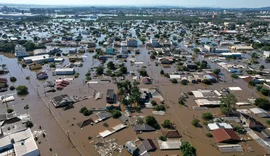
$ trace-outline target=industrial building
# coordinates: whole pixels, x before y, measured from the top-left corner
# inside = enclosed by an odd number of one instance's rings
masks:
[[[55,74],[58,75],[71,75],[75,74],[75,69],[73,68],[59,68],[55,70]]]
[[[54,57],[50,57],[49,55],[37,55],[39,56],[34,56],[24,57],[23,60],[25,63],[41,63],[48,62],[52,62],[54,61]]]

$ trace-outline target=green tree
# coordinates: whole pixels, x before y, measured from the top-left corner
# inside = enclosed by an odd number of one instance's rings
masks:
[[[182,156],[196,156],[196,149],[188,142],[184,142],[186,141],[182,142],[181,146],[180,147],[181,153],[182,151]]]
[[[10,77],[10,81],[14,83],[15,82],[18,80],[14,77]]]
[[[17,94],[20,95],[27,95],[28,93],[28,88],[25,86],[21,85],[17,87],[16,88]]]
[[[141,69],[140,71],[139,69],[140,76],[144,76],[142,77],[148,76],[148,74],[146,70],[145,69]]]
[[[240,77],[236,74],[232,74],[231,77],[235,79],[238,79]]]
[[[163,75],[164,73],[163,69],[162,71],[161,69],[160,74]]]
[[[124,74],[128,73],[127,72],[127,67],[123,66],[122,67],[121,66],[119,70]]]
[[[167,119],[166,121],[165,119],[162,125],[163,128],[172,128],[172,124],[170,120]]]
[[[118,110],[112,110],[111,113],[112,113],[112,117],[116,119],[122,116],[121,112]]]
[[[257,98],[255,101],[255,105],[259,107],[260,108],[267,110],[269,110],[270,108],[270,101],[267,99],[261,98]]]
[[[146,117],[145,120],[146,124],[147,124],[157,129],[159,128],[159,126],[157,120],[152,116],[150,115]]]
[[[220,69],[216,69],[212,72],[217,75],[222,71]]]
[[[228,115],[232,114],[235,109],[235,105],[237,101],[236,97],[234,97],[236,96],[232,94],[228,94],[224,96],[220,99],[221,105],[220,107],[221,111],[224,115]]]
[[[144,122],[143,118],[139,117],[138,119],[137,117],[136,123],[139,124],[143,124]]]
[[[107,67],[107,68],[111,70],[115,70],[115,65],[112,61],[108,62]]]
[[[212,113],[208,112],[202,114],[202,118],[206,121],[214,119],[213,118],[213,117]]]
[[[195,48],[192,50],[196,53],[199,53],[201,51],[197,48]]]
[[[27,121],[25,124],[27,128],[32,128],[34,126],[32,121]]]
[[[196,119],[193,119],[191,123],[193,126],[198,127],[199,125],[200,120]]]
[[[28,114],[29,105],[25,105],[24,108],[25,109],[27,114]]]
[[[104,71],[104,67],[102,66],[100,66],[96,68],[96,72],[98,75],[102,75]]]
[[[251,80],[247,83],[251,86],[256,86],[256,83],[252,80]]]
[[[266,68],[265,67],[264,65],[260,65],[260,71],[262,71]]]
[[[171,82],[175,84],[178,83],[177,79],[172,79]]]

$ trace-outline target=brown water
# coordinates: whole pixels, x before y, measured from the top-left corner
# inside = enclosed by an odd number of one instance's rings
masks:
[[[84,60],[82,67],[75,70],[80,73],[79,78],[75,79],[71,84],[61,91],[44,94],[44,90],[42,86],[42,81],[36,80],[34,72],[27,69],[22,69],[15,59],[6,58],[2,56],[0,59],[1,64],[6,64],[11,73],[1,76],[8,78],[14,75],[18,80],[13,86],[26,85],[29,89],[29,94],[22,100],[16,96],[16,101],[8,103],[12,108],[20,114],[26,112],[23,108],[27,103],[30,107],[29,111],[35,124],[33,129],[37,129],[41,125],[48,135],[45,139],[41,139],[41,144],[38,145],[42,155],[51,155],[55,153],[61,156],[71,156],[80,155],[78,151],[73,147],[72,143],[85,155],[93,156],[98,154],[88,139],[90,135],[94,141],[98,133],[106,129],[102,122],[92,126],[90,125],[82,129],[77,126],[78,123],[90,118],[94,119],[98,118],[94,114],[88,117],[86,117],[79,113],[80,108],[84,106],[88,108],[104,108],[106,104],[105,98],[97,101],[92,98],[76,103],[73,109],[65,111],[61,109],[55,109],[52,105],[49,100],[57,95],[64,94],[90,97],[94,93],[93,89],[103,93],[103,97],[105,96],[107,89],[117,89],[116,85],[111,83],[103,84],[95,84],[91,85],[92,89],[87,86],[83,81],[85,80],[85,74],[90,68],[97,67],[100,63],[96,60],[91,59],[93,54],[85,54],[88,56]],[[155,66],[155,61],[149,59],[149,55],[146,49],[142,48],[141,55],[135,55],[136,60],[143,61],[147,69],[149,76],[154,79],[153,85],[146,85],[140,84],[140,87],[145,88],[158,87],[162,93],[165,99],[165,105],[169,107],[165,116],[155,116],[161,125],[165,119],[171,120],[176,126],[183,136],[183,141],[189,141],[197,150],[197,154],[202,156],[209,155],[251,155],[261,155],[266,152],[254,141],[251,141],[240,144],[250,146],[255,152],[231,153],[225,154],[219,152],[216,147],[217,143],[213,138],[208,138],[205,134],[210,132],[205,127],[201,128],[196,128],[191,125],[192,118],[196,118],[200,119],[202,124],[201,114],[205,112],[211,112],[214,114],[220,114],[220,108],[213,108],[206,110],[195,111],[189,107],[196,105],[192,96],[186,102],[186,106],[180,106],[177,102],[181,92],[187,92],[193,90],[206,88],[211,89],[219,89],[223,87],[227,87],[240,86],[244,91],[237,94],[239,98],[244,99],[256,95],[242,80],[228,81],[224,83],[215,84],[211,86],[206,86],[199,84],[191,84],[187,86],[183,86],[179,84],[172,84],[167,78],[163,77],[159,74],[161,69],[168,73],[176,70],[173,64],[170,68],[164,68],[161,66]],[[118,143],[122,145],[128,141],[136,139],[139,136],[145,139],[156,139],[161,135],[160,131],[153,132],[136,135],[131,126],[108,137],[109,138],[116,138]],[[158,156],[180,154],[180,150],[164,151],[158,150],[152,154]],[[111,127],[120,123],[119,119],[109,119],[105,121]],[[44,66],[42,70],[46,70],[49,76],[49,80],[53,80],[57,77],[52,76],[52,71],[48,66]],[[133,70],[137,70],[141,68],[131,64],[127,60],[126,65],[129,71]],[[139,115],[146,116],[151,114],[151,110],[144,109],[141,113],[136,113],[133,115]],[[0,111],[6,111],[5,105],[1,105]],[[116,64],[124,61],[112,59]],[[26,76],[31,76],[30,82],[25,79]],[[122,155],[129,155],[124,149]],[[69,132],[71,143],[66,134]],[[5,93],[1,93],[1,95],[13,92],[9,91]],[[54,150],[52,152],[48,151],[50,147]],[[260,119],[264,124],[266,119]],[[68,64],[67,60],[62,64]],[[133,77],[127,76],[128,80]],[[226,79],[231,80],[228,75]],[[157,147],[159,145],[154,141]]]

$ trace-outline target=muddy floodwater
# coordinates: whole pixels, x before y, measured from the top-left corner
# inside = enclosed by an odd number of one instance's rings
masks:
[[[79,77],[74,79],[67,87],[60,91],[53,93],[44,93],[43,82],[36,79],[36,71],[31,71],[27,68],[22,68],[17,59],[1,56],[0,60],[0,64],[6,64],[10,73],[0,76],[9,79],[12,75],[18,79],[15,83],[8,82],[10,86],[26,85],[29,90],[29,95],[22,97],[17,96],[14,90],[1,93],[1,96],[6,95],[14,95],[16,100],[7,104],[19,114],[25,113],[24,107],[27,103],[30,108],[28,110],[32,118],[34,124],[33,131],[38,130],[40,125],[44,129],[47,136],[39,140],[38,146],[42,155],[48,156],[56,153],[60,156],[74,156],[85,155],[94,156],[98,155],[93,144],[100,132],[108,129],[102,125],[106,122],[111,127],[115,126],[121,123],[119,119],[109,119],[93,125],[89,125],[81,129],[78,125],[85,120],[91,118],[94,120],[98,119],[94,112],[91,116],[86,117],[79,113],[80,109],[85,106],[89,109],[95,109],[97,108],[104,109],[106,104],[105,96],[107,89],[113,89],[117,92],[117,86],[111,82],[107,82],[95,84],[88,86],[85,82],[85,74],[91,69],[100,65],[100,62],[92,58],[93,53],[87,53],[83,55],[83,67],[75,67],[76,72],[80,73]],[[176,128],[183,135],[182,140],[190,142],[197,150],[197,155],[202,156],[211,155],[215,156],[222,155],[245,155],[249,156],[262,155],[266,153],[263,148],[254,141],[240,142],[246,149],[251,148],[254,152],[245,151],[241,153],[221,153],[216,146],[219,145],[214,138],[209,138],[205,135],[210,132],[203,123],[201,117],[201,113],[210,112],[216,115],[221,115],[219,108],[212,108],[205,110],[195,110],[191,107],[196,106],[193,95],[189,97],[185,105],[178,105],[178,99],[183,91],[186,93],[193,90],[202,89],[217,89],[240,86],[243,90],[234,94],[245,101],[249,97],[258,97],[254,88],[249,88],[246,82],[240,79],[232,81],[225,70],[221,70],[227,83],[221,82],[213,85],[207,86],[200,84],[190,84],[186,86],[179,84],[173,84],[166,78],[160,75],[160,69],[164,70],[165,73],[176,71],[175,65],[171,65],[170,68],[165,68],[161,65],[155,66],[155,60],[150,60],[148,52],[145,48],[140,48],[142,54],[136,55],[132,52],[127,60],[111,58],[114,63],[124,63],[127,67],[129,71],[135,71],[140,69],[145,66],[149,76],[154,80],[152,85],[139,84],[141,88],[159,88],[160,91],[164,98],[167,109],[165,116],[154,116],[161,126],[164,120],[168,119],[175,124]],[[158,147],[157,139],[162,135],[160,130],[153,132],[138,134],[135,133],[132,127],[128,124],[126,128],[109,136],[107,139],[111,139],[115,138],[118,144],[123,145],[130,140],[134,140],[139,137],[146,139],[153,139],[156,146]],[[56,109],[49,101],[54,97],[62,94],[68,94],[69,96],[88,97],[88,99],[74,104],[74,108],[65,111],[60,108]],[[149,152],[153,155],[158,156],[172,155],[176,154],[181,155],[180,150],[169,150],[162,151],[158,149],[154,152]],[[59,76],[53,76],[53,70],[48,64],[43,66],[42,70],[47,72],[49,77],[48,80],[55,80]],[[152,115],[152,109],[143,109],[140,113],[132,113],[131,116],[143,116]],[[191,125],[191,120],[197,118],[201,120],[200,124],[203,125],[203,128],[197,128]],[[103,98],[99,100],[93,99],[94,91],[103,92]],[[131,65],[130,59],[143,62],[143,65]],[[121,153],[113,153],[116,155],[130,155],[124,148]],[[1,103],[0,112],[6,112],[6,105]],[[58,66],[63,66],[70,63],[66,60]],[[127,74],[126,79],[132,80],[132,76]],[[266,119],[257,119],[264,123]],[[30,76],[30,80],[26,80],[26,76]],[[244,109],[250,107],[240,107]],[[52,147],[52,151],[48,150]]]

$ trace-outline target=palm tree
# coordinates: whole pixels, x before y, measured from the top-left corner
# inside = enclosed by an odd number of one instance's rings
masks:
[[[29,105],[28,104],[24,106],[24,110],[25,108],[27,115],[28,113]]]

